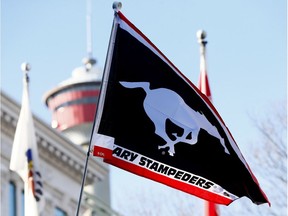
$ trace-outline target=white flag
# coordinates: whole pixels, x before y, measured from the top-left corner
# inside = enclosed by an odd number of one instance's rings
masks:
[[[37,146],[32,116],[29,103],[28,86],[26,79],[24,79],[24,84],[22,100],[22,106],[19,117],[16,129],[12,150],[10,165],[10,169],[15,172],[21,177],[24,182],[24,189],[25,197],[24,195],[25,211],[25,216],[35,216],[39,215],[40,201],[43,199],[42,194],[42,181],[40,172],[39,167],[39,162]]]

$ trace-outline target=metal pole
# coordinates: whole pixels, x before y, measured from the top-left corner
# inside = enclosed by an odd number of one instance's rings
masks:
[[[91,0],[87,0],[86,3],[86,27],[87,44],[87,48],[88,58],[83,60],[86,62],[84,62],[86,69],[86,70],[90,70],[95,62],[97,62],[93,59],[92,58],[92,36],[91,17]],[[88,165],[89,158],[90,154],[90,150],[91,142],[90,143],[87,152],[86,157],[83,174],[80,190],[79,198],[76,212],[76,216],[80,215],[79,214],[82,197],[85,183]]]
[[[79,198],[76,212],[76,216],[80,215],[79,214],[80,208],[83,192],[85,182],[86,178],[87,170],[88,166],[88,162],[91,151],[91,139],[88,147],[86,159],[85,163],[83,176],[81,185]],[[115,19],[114,19],[111,33],[109,46],[108,51],[109,52],[111,51],[111,44],[114,44],[114,41],[113,43],[110,41],[114,40],[115,40],[115,36],[113,33],[115,29]],[[121,2],[114,2],[112,8],[113,6],[114,11],[116,12],[120,10],[122,5]],[[108,52],[107,56],[108,59],[112,57],[108,56],[111,54],[109,53]],[[106,70],[105,68],[102,80],[105,76],[105,72]],[[93,133],[95,125],[95,121],[94,123],[92,132]],[[97,116],[98,108],[98,106],[96,112],[95,116]],[[107,61],[106,59],[106,63],[107,65]],[[117,5],[117,7],[114,6]],[[100,100],[100,98],[97,99]],[[99,103],[100,102],[96,103],[99,104]],[[102,91],[101,89],[100,92]],[[91,135],[92,138],[92,134]],[[103,81],[102,82],[103,84]],[[101,95],[100,96],[101,98]]]
[[[89,158],[90,154],[90,144],[87,152],[87,154],[85,164],[83,176],[81,186],[79,198],[76,212],[76,216],[80,215],[79,214],[80,207],[81,203],[82,197],[84,186],[84,185],[86,178],[88,163]]]
[[[86,30],[87,50],[88,58],[92,58],[93,57],[92,53],[92,4],[91,0],[87,0],[86,13],[87,13],[86,18]]]
[[[25,75],[24,80],[24,81],[26,84],[27,86],[29,83],[29,77],[28,73],[31,69],[31,67],[29,63],[25,62],[21,64],[21,69],[24,73],[24,77]]]
[[[212,98],[209,85],[208,82],[207,72],[206,61],[206,46],[208,42],[205,40],[207,35],[205,31],[203,30],[199,30],[196,35],[197,35],[198,42],[200,46],[200,77],[198,85],[202,87],[201,91],[208,97],[211,102],[212,102]]]

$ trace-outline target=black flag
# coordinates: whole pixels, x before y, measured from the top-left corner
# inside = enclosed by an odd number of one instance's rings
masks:
[[[148,178],[213,202],[226,205],[243,196],[249,197],[254,203],[259,204],[269,202],[241,153],[231,134],[218,113],[207,97],[198,90],[159,50],[156,46],[135,27],[121,12],[116,12],[107,56],[98,108],[91,141],[94,147],[92,155],[103,157],[105,162],[139,175]]]

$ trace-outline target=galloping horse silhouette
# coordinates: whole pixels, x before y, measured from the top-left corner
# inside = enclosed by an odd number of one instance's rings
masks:
[[[201,128],[208,132],[211,135],[219,139],[221,143],[225,150],[225,153],[230,154],[224,143],[224,140],[219,133],[216,127],[211,124],[204,115],[191,109],[179,95],[175,92],[169,89],[164,88],[152,89],[152,90],[148,87],[150,86],[149,82],[123,82],[125,81],[119,83],[126,88],[142,88],[146,92],[146,96],[143,102],[145,112],[154,124],[155,126],[155,134],[156,134],[165,140],[166,144],[157,147],[161,149],[169,147],[168,153],[173,157],[175,153],[174,145],[180,142],[188,143],[192,145],[197,143],[198,139],[198,135]],[[176,125],[185,130],[182,136],[180,136],[176,133],[172,133],[175,139],[170,139],[165,130],[165,125],[167,118],[171,121]]]

